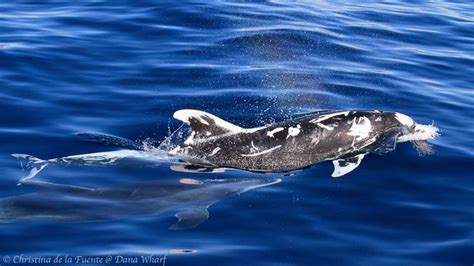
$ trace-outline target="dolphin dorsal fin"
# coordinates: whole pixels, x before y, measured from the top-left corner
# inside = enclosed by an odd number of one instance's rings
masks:
[[[224,120],[209,113],[203,111],[188,109],[183,109],[175,112],[173,117],[189,125],[196,136],[198,136],[201,138],[216,136],[228,133],[235,133],[244,132],[245,129]]]

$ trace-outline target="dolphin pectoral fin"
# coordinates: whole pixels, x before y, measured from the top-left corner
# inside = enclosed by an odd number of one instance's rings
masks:
[[[171,164],[170,169],[177,172],[194,173],[221,173],[225,172],[225,168],[218,168],[208,167],[196,165],[187,164],[185,165],[172,165]]]
[[[374,143],[367,147],[367,151],[368,150],[372,153],[380,155],[386,154],[395,150],[397,142],[398,136],[399,138],[400,132],[397,130],[393,130],[380,135],[379,138]]]
[[[213,137],[228,133],[236,133],[243,132],[245,129],[224,120],[209,113],[197,110],[187,109],[183,109],[175,112],[173,117],[189,125],[194,133],[193,138],[204,139],[207,137]]]
[[[342,159],[334,160],[332,161],[334,165],[334,170],[331,176],[334,177],[339,177],[349,173],[358,167],[366,154],[358,154],[358,155],[351,157]]]
[[[200,206],[192,208],[186,209],[177,213],[175,216],[178,218],[178,222],[177,222],[168,228],[171,230],[184,230],[194,228],[198,226],[204,222],[209,218],[209,213],[207,209],[207,206]]]

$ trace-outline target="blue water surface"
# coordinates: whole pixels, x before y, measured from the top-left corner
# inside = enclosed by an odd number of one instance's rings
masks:
[[[396,151],[386,156],[369,155],[355,171],[341,178],[331,178],[332,163],[325,162],[291,176],[230,171],[218,174],[178,173],[165,164],[155,167],[48,167],[37,176],[38,180],[92,187],[126,186],[135,182],[181,179],[282,178],[282,182],[229,197],[210,206],[210,219],[195,229],[179,231],[167,230],[176,220],[172,211],[161,215],[130,216],[117,220],[81,223],[63,223],[40,217],[27,221],[0,224],[0,257],[57,255],[86,256],[168,254],[166,265],[474,265],[474,121],[474,6],[472,1],[401,1],[244,1],[236,0],[202,1],[166,1],[3,1],[0,5],[0,135],[0,196],[4,198],[33,192],[32,187],[15,185],[25,173],[11,153],[26,153],[45,159],[76,154],[113,150],[117,148],[79,141],[74,135],[79,132],[103,132],[138,141],[153,140],[158,143],[181,124],[171,117],[177,109],[188,108],[204,110],[244,127],[258,126],[299,113],[325,109],[377,109],[404,113],[425,124],[433,123],[441,129],[442,136],[433,142],[436,154],[421,157],[409,142],[399,145]],[[193,252],[173,252],[169,250],[188,250]]]

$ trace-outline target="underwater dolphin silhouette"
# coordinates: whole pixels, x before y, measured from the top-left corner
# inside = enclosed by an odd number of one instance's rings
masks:
[[[115,151],[76,155],[44,160],[25,154],[11,154],[15,157],[23,161],[22,165],[29,171],[28,175],[20,180],[20,183],[33,177],[47,165],[54,164],[112,165],[127,159],[135,159],[153,164],[165,162],[173,162],[172,170],[188,172],[219,172],[226,168],[231,168],[259,172],[288,172],[298,170],[326,160],[331,160],[334,165],[333,177],[343,176],[358,167],[366,154],[384,154],[394,150],[397,143],[411,141],[422,152],[430,152],[430,147],[426,141],[436,138],[439,134],[436,126],[418,124],[409,116],[395,112],[367,111],[323,111],[304,114],[284,121],[250,129],[240,127],[208,113],[197,110],[183,109],[174,113],[174,117],[190,126],[189,133],[182,142],[170,150],[150,149],[129,140],[113,136],[100,134],[80,134],[88,140],[119,146],[126,149]]]
[[[150,215],[156,215],[175,210],[178,221],[169,229],[178,230],[194,228],[207,220],[209,216],[208,207],[228,197],[258,188],[279,183],[282,179],[272,178],[260,178],[256,179],[244,178],[213,179],[201,180],[183,178],[179,180],[160,180],[152,182],[115,187],[103,188],[90,188],[31,180],[23,182],[23,185],[34,186],[38,191],[32,193],[0,199],[0,223],[21,221],[44,220],[64,222],[88,222],[114,220],[123,218]]]
[[[406,115],[395,112],[365,111],[342,111],[332,112],[326,111],[304,114],[292,119],[262,127],[246,129],[230,123],[204,111],[184,109],[174,113],[174,117],[190,126],[190,133],[182,144],[173,149],[170,154],[195,165],[199,164],[219,168],[233,168],[259,172],[287,172],[307,167],[322,161],[329,160],[333,161],[335,169],[331,176],[336,177],[344,175],[354,170],[368,153],[383,154],[394,150],[397,143],[409,141],[413,141],[421,149],[428,147],[425,141],[438,137],[438,129],[432,125],[423,125],[415,123],[413,119]]]

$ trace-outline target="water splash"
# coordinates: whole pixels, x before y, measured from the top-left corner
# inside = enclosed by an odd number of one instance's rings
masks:
[[[410,134],[405,135],[400,138],[406,141],[411,141],[414,147],[417,151],[420,156],[430,155],[434,153],[434,149],[432,145],[426,141],[433,140],[440,136],[440,131],[438,127],[434,126],[434,124],[428,125],[416,124],[414,132]]]
[[[434,126],[434,124],[428,125],[416,124],[413,132],[399,137],[399,141],[416,141],[433,140],[440,136],[440,131],[438,127]]]
[[[157,139],[148,138],[142,141],[143,146],[145,151],[154,152],[168,152],[172,150],[184,141],[185,136],[187,136],[189,132],[189,128],[184,127],[185,124],[183,123],[175,130],[173,132],[168,124],[168,135],[163,141],[155,140]]]

